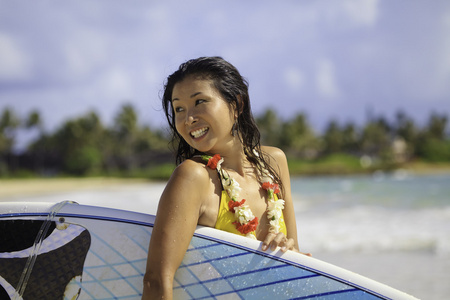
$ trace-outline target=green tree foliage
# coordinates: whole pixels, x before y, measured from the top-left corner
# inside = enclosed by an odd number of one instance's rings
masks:
[[[359,150],[359,146],[358,133],[356,126],[352,123],[347,123],[342,130],[342,136],[343,142],[342,151],[351,154],[357,154]]]
[[[131,171],[137,168],[142,168],[143,166],[152,164],[152,159],[154,159],[154,155],[163,152],[167,152],[168,139],[157,131],[153,131],[147,126],[140,127],[137,113],[131,104],[125,104],[116,115],[113,127],[107,134],[108,138],[107,141],[109,158],[106,167],[110,170],[122,170]]]
[[[3,110],[0,116],[0,153],[4,154],[6,153],[10,153],[13,147],[15,139],[16,129],[20,126],[20,121],[16,115],[14,111],[9,108]]]
[[[4,176],[8,174],[10,168],[6,157],[11,154],[14,145],[15,139],[16,130],[20,124],[20,122],[14,111],[9,108],[5,108],[0,116],[0,176]]]
[[[417,154],[426,160],[433,162],[439,162],[450,161],[450,140],[446,139],[446,132],[445,132],[448,120],[446,116],[434,113],[430,116],[427,127],[419,134],[417,146]]]
[[[256,122],[260,131],[261,135],[261,139],[265,141],[265,143],[272,145],[276,145],[280,144],[282,123],[281,124],[280,120],[273,109],[267,109],[264,114],[256,118]]]
[[[87,114],[77,119],[65,122],[61,128],[55,133],[54,138],[57,142],[55,146],[58,150],[63,162],[63,169],[70,174],[83,175],[94,172],[100,168],[101,164],[101,144],[103,132],[103,127],[99,118],[95,112],[90,112]]]
[[[309,124],[306,115],[300,113],[290,120],[281,122],[274,110],[268,110],[257,119],[258,125],[261,129],[263,143],[277,146],[283,149],[291,157],[307,159],[318,158],[338,153],[345,153],[356,156],[366,156],[389,163],[411,159],[417,157],[432,161],[449,161],[450,159],[447,154],[448,144],[446,137],[447,117],[436,114],[432,114],[426,128],[419,129],[411,118],[401,111],[397,113],[395,120],[391,123],[383,117],[373,118],[360,128],[351,122],[343,126],[333,119],[329,122],[322,136],[316,135]]]
[[[391,145],[391,141],[390,128],[388,124],[385,119],[381,118],[370,122],[364,127],[362,131],[361,142],[361,151],[365,154],[377,157],[385,155],[389,152]]]
[[[310,159],[317,157],[317,156],[321,149],[321,144],[320,140],[316,135],[312,128],[309,124],[306,115],[302,113],[298,113],[291,121],[284,122],[282,127],[281,138],[279,146],[285,150],[288,154],[293,156]]]
[[[43,131],[43,122],[40,115],[39,111],[35,110],[33,110],[29,115],[27,119],[26,118],[25,127],[28,129],[37,128],[41,134]]]
[[[328,155],[335,153],[342,153],[357,154],[360,152],[359,143],[359,133],[356,127],[353,123],[348,123],[343,126],[339,124],[335,119],[329,122],[323,135],[323,154]]]
[[[276,146],[280,147],[290,155],[299,157],[312,158],[316,156],[320,150],[320,141],[316,136],[314,132],[308,123],[307,116],[301,113],[296,115],[293,119],[286,122],[281,121],[274,110],[268,108],[261,116],[256,118],[257,125],[261,133],[261,139],[264,144]]]
[[[169,148],[169,138],[160,130],[153,130],[149,127],[140,125],[138,114],[131,104],[125,104],[118,111],[111,126],[105,126],[96,112],[89,112],[77,118],[67,120],[52,133],[44,132],[42,119],[38,111],[32,111],[24,120],[20,120],[12,109],[6,108],[0,113],[0,176],[7,174],[17,166],[18,155],[13,154],[16,133],[20,125],[29,130],[38,130],[40,134],[20,157],[27,162],[23,168],[29,168],[39,172],[47,172],[77,175],[96,174],[108,174],[134,176],[131,174],[148,174],[164,170],[170,174],[172,167],[168,168],[163,163],[172,163],[172,157]],[[262,143],[282,148],[290,158],[323,163],[322,169],[329,167],[331,160],[337,173],[346,159],[358,165],[360,157],[364,156],[379,161],[390,163],[397,160],[418,158],[433,162],[450,162],[450,142],[447,131],[448,121],[447,116],[433,113],[424,127],[420,128],[404,112],[398,112],[392,123],[382,117],[373,118],[358,128],[354,123],[340,124],[335,120],[331,120],[322,134],[317,134],[311,127],[305,114],[299,113],[289,120],[281,120],[273,109],[269,109],[255,119],[261,132]],[[317,163],[309,166],[307,162],[298,168],[317,168]]]
[[[344,133],[342,129],[338,125],[337,121],[333,120],[328,124],[328,125],[324,134],[323,139],[325,145],[324,150],[324,152],[328,154],[333,153],[338,153],[343,151],[344,145]]]
[[[132,105],[126,103],[121,109],[117,115],[116,115],[112,133],[114,141],[115,149],[115,153],[116,159],[120,160],[119,164],[120,168],[133,169],[137,167],[137,163],[136,158],[133,154],[135,149],[139,133],[138,126],[138,117],[135,110]]]
[[[395,134],[403,139],[408,143],[413,145],[416,141],[418,133],[418,129],[417,129],[415,124],[414,121],[403,112],[399,111],[396,115],[396,121],[394,126],[395,128]]]
[[[425,132],[428,137],[429,138],[441,141],[445,139],[445,131],[447,124],[448,121],[447,116],[434,113],[432,113],[429,120],[428,125],[425,131]]]
[[[404,112],[399,111],[396,115],[396,119],[394,127],[395,127],[394,131],[394,135],[398,137],[403,140],[406,144],[406,158],[410,158],[415,154],[416,150],[416,146],[418,139],[419,130],[416,126],[412,118],[408,117]]]

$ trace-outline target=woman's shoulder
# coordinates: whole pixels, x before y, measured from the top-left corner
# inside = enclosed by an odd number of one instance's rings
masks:
[[[205,164],[200,159],[194,158],[192,159],[188,159],[184,161],[176,167],[172,175],[173,176],[178,176],[182,178],[190,181],[194,180],[194,181],[206,179],[204,178],[209,177],[209,173],[207,169]]]
[[[188,199],[190,201],[202,201],[203,197],[202,196],[205,192],[211,189],[210,185],[211,183],[211,175],[204,164],[200,161],[199,161],[189,159],[184,161],[176,167],[169,180],[164,190],[162,200],[167,201],[168,199],[172,202],[175,201],[179,201]],[[179,195],[183,195],[183,197],[179,197]]]
[[[284,151],[276,147],[270,146],[261,146],[261,149],[264,155],[265,153],[269,158],[268,164],[269,163],[272,165],[274,163],[278,165],[285,164],[287,163],[287,159],[285,154]]]

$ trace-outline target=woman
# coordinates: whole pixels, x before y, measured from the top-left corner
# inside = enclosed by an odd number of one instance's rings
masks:
[[[197,225],[209,226],[254,238],[262,241],[262,250],[273,249],[280,246],[283,252],[290,250],[298,251],[297,233],[294,210],[290,190],[290,181],[286,157],[280,149],[260,145],[260,135],[251,112],[247,84],[234,66],[219,57],[203,57],[188,61],[180,66],[178,70],[168,77],[163,97],[163,106],[172,131],[177,153],[176,158],[177,165],[161,197],[150,243],[147,269],[144,279],[144,292],[143,299],[171,299],[174,275],[184,256]]]

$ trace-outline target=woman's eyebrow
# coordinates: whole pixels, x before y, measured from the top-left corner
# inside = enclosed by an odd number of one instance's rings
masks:
[[[195,98],[194,97],[200,94],[202,94],[202,92],[197,92],[193,94],[189,97],[191,98]],[[173,97],[172,102],[181,100],[178,98],[174,98]]]

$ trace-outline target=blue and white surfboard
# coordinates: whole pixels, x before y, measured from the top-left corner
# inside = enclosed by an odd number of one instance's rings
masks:
[[[99,207],[81,205],[64,202],[56,205],[41,203],[0,203],[0,299],[140,299],[147,257],[147,251],[155,217],[150,215]],[[261,252],[260,242],[218,230],[198,226],[184,259],[175,276],[174,299],[416,299],[411,296],[356,274],[307,256],[292,252],[283,253],[278,250],[271,252]]]

